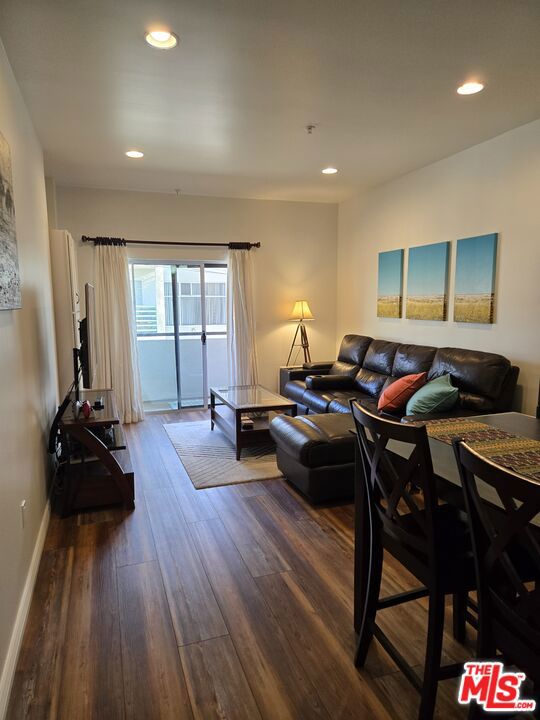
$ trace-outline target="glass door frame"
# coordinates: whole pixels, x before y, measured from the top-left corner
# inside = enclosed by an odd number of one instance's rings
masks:
[[[199,335],[201,343],[202,369],[202,405],[193,406],[194,408],[209,409],[209,395],[207,345],[207,335],[223,335],[224,333],[219,331],[207,331],[205,268],[219,267],[228,269],[227,262],[189,260],[185,261],[175,260],[154,260],[139,258],[128,258],[132,290],[133,317],[136,318],[136,303],[134,265],[165,266],[170,268],[172,279],[172,304],[174,329],[172,333],[139,333],[136,329],[136,337],[174,337],[175,359],[175,370],[178,410],[184,409],[182,405],[180,346],[180,337],[191,337]],[[180,332],[179,313],[179,299],[177,273],[181,267],[194,269],[199,268],[200,293],[201,304],[200,308],[201,332]],[[227,326],[224,334],[229,335]]]

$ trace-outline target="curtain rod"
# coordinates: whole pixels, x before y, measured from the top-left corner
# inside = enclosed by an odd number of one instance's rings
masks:
[[[195,247],[203,246],[208,247],[226,247],[230,249],[240,249],[249,250],[252,248],[261,248],[261,242],[253,243],[243,243],[239,242],[223,243],[195,242],[181,242],[173,241],[153,242],[138,240],[126,240],[122,238],[100,237],[91,237],[82,235],[82,242],[93,242],[94,244],[129,245],[135,244],[146,245],[188,246]]]

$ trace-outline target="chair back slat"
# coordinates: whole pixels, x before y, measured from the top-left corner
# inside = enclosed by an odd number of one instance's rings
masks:
[[[376,514],[383,534],[414,551],[421,553],[427,561],[435,565],[435,534],[434,515],[438,503],[427,433],[424,425],[409,425],[385,419],[375,414],[354,400],[351,407],[356,428],[359,448],[364,467],[364,482],[370,484],[366,489],[371,500],[369,509]],[[388,451],[388,446],[392,440],[409,446],[410,453],[407,459]]]
[[[493,628],[496,642],[503,642],[505,646],[498,648],[519,665],[519,657],[538,656],[536,681],[540,681],[540,548],[540,528],[532,523],[540,519],[540,484],[489,461],[465,443],[456,439],[454,447],[463,486],[473,541],[479,586],[478,590],[480,609]],[[495,491],[494,501],[487,501],[484,483]]]

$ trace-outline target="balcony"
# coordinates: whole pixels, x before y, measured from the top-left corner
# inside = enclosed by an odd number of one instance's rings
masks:
[[[138,351],[144,407],[146,411],[165,411],[178,408],[174,337],[173,333],[164,333],[137,337]],[[180,408],[203,406],[209,400],[203,398],[203,366],[200,333],[189,335],[181,333],[179,342]],[[212,386],[224,386],[228,385],[227,341],[226,334],[208,334],[207,342],[208,388]]]

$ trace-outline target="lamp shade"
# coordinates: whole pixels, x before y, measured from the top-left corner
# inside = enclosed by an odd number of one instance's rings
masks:
[[[289,320],[293,321],[310,320],[314,319],[308,303],[306,300],[299,300],[301,301],[296,301],[294,307],[290,316]]]

